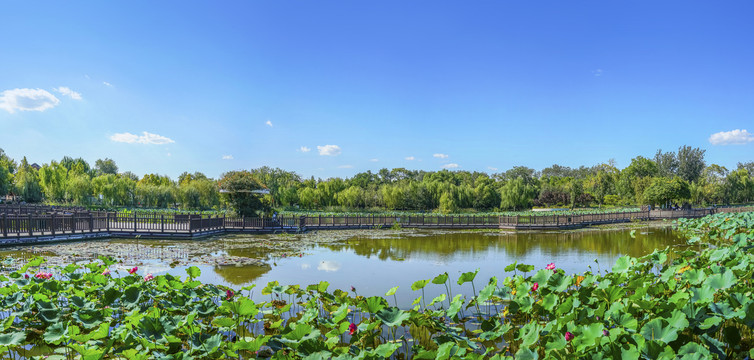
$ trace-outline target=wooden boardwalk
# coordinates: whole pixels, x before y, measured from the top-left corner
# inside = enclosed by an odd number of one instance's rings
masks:
[[[300,232],[316,230],[363,229],[389,228],[397,224],[402,228],[433,229],[500,229],[523,230],[549,230],[572,229],[595,225],[659,219],[696,218],[719,212],[731,212],[754,211],[754,207],[740,208],[695,209],[675,211],[642,211],[599,214],[564,215],[495,216],[417,214],[408,216],[389,216],[375,215],[353,216],[281,216],[273,218],[252,218],[182,214],[166,215],[157,214],[139,215],[128,215],[106,212],[83,212],[56,211],[48,214],[46,210],[36,214],[32,211],[6,212],[0,214],[0,246],[8,246],[72,240],[115,237],[132,237],[179,239],[190,239],[226,233],[245,233]]]

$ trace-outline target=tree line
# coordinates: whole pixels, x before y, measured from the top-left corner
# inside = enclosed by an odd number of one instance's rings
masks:
[[[83,159],[67,157],[35,168],[24,157],[20,162],[10,159],[0,148],[0,196],[11,194],[21,201],[111,206],[196,209],[218,209],[231,208],[240,213],[250,214],[271,209],[291,209],[408,210],[454,212],[462,210],[490,211],[495,210],[521,210],[533,207],[571,207],[602,206],[692,204],[698,206],[717,204],[748,203],[754,201],[754,162],[738,163],[736,170],[715,164],[706,165],[703,149],[682,146],[675,153],[658,150],[652,159],[637,155],[625,169],[618,169],[613,162],[575,168],[555,164],[539,171],[523,166],[516,166],[506,171],[492,174],[466,171],[428,171],[399,168],[362,172],[350,178],[307,179],[293,172],[277,168],[263,167],[246,171],[231,171],[214,180],[199,172],[184,172],[175,180],[160,174],[147,174],[140,177],[128,171],[120,172],[113,159],[98,159],[93,167]]]

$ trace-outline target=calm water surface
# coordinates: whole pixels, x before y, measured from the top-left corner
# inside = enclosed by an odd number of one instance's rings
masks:
[[[382,295],[393,286],[398,286],[397,299],[400,307],[406,307],[422,293],[410,291],[410,286],[415,280],[428,279],[447,271],[453,282],[452,294],[472,292],[470,284],[460,287],[454,284],[460,273],[480,269],[475,284],[478,291],[493,275],[501,279],[512,274],[503,272],[504,267],[514,262],[535,265],[538,270],[552,262],[569,273],[610,269],[617,258],[623,255],[638,257],[669,246],[681,246],[685,242],[669,227],[638,228],[632,238],[629,230],[588,230],[560,232],[475,233],[463,232],[414,232],[391,239],[374,239],[362,237],[358,231],[353,231],[354,237],[342,243],[310,245],[303,250],[303,256],[270,256],[255,249],[240,249],[224,250],[224,237],[203,241],[208,253],[265,258],[270,267],[248,266],[243,267],[198,265],[202,271],[200,281],[230,286],[234,288],[255,284],[254,298],[260,298],[260,289],[273,279],[284,285],[293,284],[306,285],[326,281],[331,284],[330,290],[356,288],[358,294],[367,296]],[[158,274],[168,273],[185,277],[185,267],[170,268],[168,259],[152,258],[142,259],[145,263],[140,272]],[[179,248],[182,242],[168,241],[142,242],[146,246]],[[444,292],[444,286],[431,284],[425,289],[428,300]],[[113,243],[134,241],[130,240],[118,240]],[[248,239],[252,242],[255,237],[250,235]]]

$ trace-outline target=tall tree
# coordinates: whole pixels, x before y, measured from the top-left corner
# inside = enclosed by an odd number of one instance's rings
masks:
[[[107,174],[118,174],[118,168],[114,160],[107,158],[101,159],[96,160],[95,164],[95,168],[98,175]]]
[[[706,151],[699,148],[694,148],[684,145],[678,149],[677,158],[678,168],[677,173],[680,177],[688,182],[695,182],[700,178],[706,166],[704,158],[704,155]]]
[[[21,196],[24,201],[32,203],[40,202],[43,196],[41,187],[39,183],[37,171],[29,165],[25,156],[22,160],[14,177],[14,183],[17,195]]]
[[[654,158],[654,162],[656,163],[658,170],[658,174],[659,176],[671,178],[677,174],[678,166],[678,160],[674,152],[669,152],[663,153],[661,149],[659,149],[656,154]]]

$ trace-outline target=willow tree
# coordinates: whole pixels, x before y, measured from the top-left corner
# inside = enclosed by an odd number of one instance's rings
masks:
[[[503,209],[511,209],[515,211],[531,207],[533,200],[537,195],[537,190],[535,186],[527,183],[525,181],[522,177],[517,177],[517,178],[507,181],[505,185],[501,188],[501,203],[500,207]]]
[[[20,195],[23,200],[32,203],[39,202],[43,199],[42,189],[39,182],[37,171],[29,165],[25,157],[24,157],[14,177],[14,183],[17,195]]]

